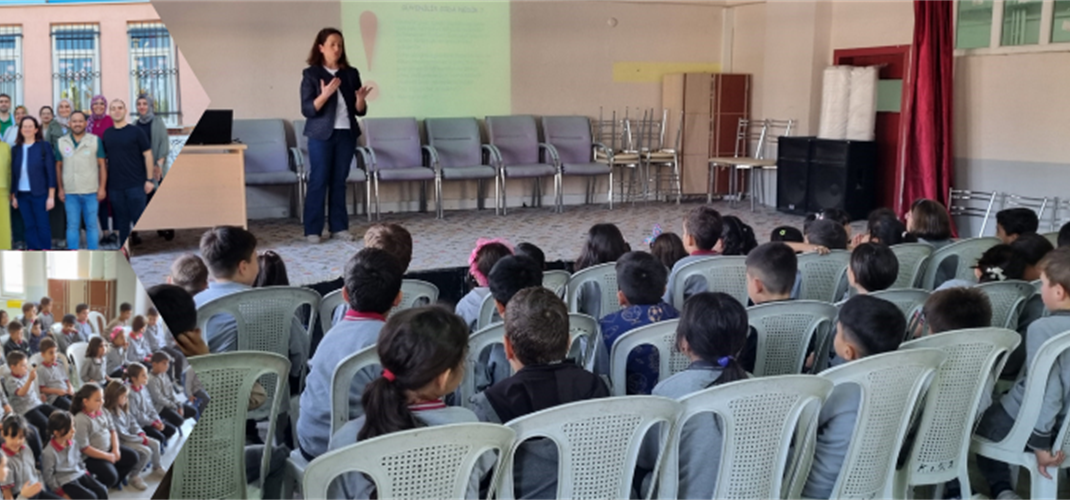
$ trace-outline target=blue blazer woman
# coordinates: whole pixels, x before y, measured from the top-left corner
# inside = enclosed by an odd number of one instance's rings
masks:
[[[51,145],[43,140],[37,140],[26,151],[26,170],[30,188],[29,192],[20,190],[20,183],[22,179],[23,148],[21,144],[15,146],[12,151],[11,176],[11,191],[16,197],[25,226],[25,234],[28,250],[51,250],[51,230],[46,202],[57,186],[54,153]]]
[[[333,234],[348,232],[348,216],[346,210],[346,183],[360,132],[356,117],[366,115],[367,107],[359,112],[356,108],[356,92],[362,85],[358,70],[351,67],[341,67],[333,76],[324,66],[309,66],[304,70],[300,89],[302,114],[306,120],[303,134],[308,137],[308,172],[309,176],[304,211],[305,235],[319,237],[324,227],[324,205],[326,194],[330,190],[329,231]],[[317,112],[314,102],[321,92],[323,84],[330,83],[336,76],[340,81],[339,90],[332,95]],[[336,117],[339,104],[339,92],[344,103],[349,124],[348,130],[336,127]]]

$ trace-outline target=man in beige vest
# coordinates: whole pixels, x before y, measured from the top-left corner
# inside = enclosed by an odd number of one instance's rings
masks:
[[[80,111],[74,111],[69,118],[70,133],[61,137],[55,144],[55,156],[57,163],[58,197],[65,203],[67,218],[67,239],[68,249],[78,250],[80,241],[80,227],[83,219],[86,227],[87,248],[91,250],[99,249],[99,225],[98,214],[99,202],[104,199],[107,174],[104,148],[100,138],[86,131],[86,115]]]

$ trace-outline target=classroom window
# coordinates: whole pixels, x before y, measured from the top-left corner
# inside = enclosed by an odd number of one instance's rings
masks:
[[[22,102],[23,87],[22,64],[22,26],[0,26],[0,93],[6,94],[11,97],[13,104]]]
[[[58,102],[62,99],[69,99],[76,110],[89,110],[92,97],[101,93],[101,81],[99,39],[100,34],[99,25],[93,24],[80,24],[78,25],[57,25],[52,27],[54,96],[53,101]]]
[[[25,293],[24,284],[23,261],[23,253],[15,251],[8,251],[0,253],[0,285],[3,295],[10,297],[22,297]]]
[[[143,93],[151,95],[155,100],[155,113],[163,118],[167,126],[177,126],[180,122],[177,61],[175,47],[167,29],[161,22],[151,23],[131,23],[128,28],[130,55],[131,103],[136,103],[137,96]],[[131,106],[131,113],[136,114],[136,106]]]
[[[79,279],[79,252],[48,252],[46,260],[47,279],[74,280]]]
[[[1003,25],[1001,36],[1001,46],[1035,45],[1039,43],[1042,5],[1040,0],[1004,0]]]
[[[978,49],[993,53],[1013,53],[1047,51],[1070,51],[1070,0],[959,0],[956,6],[955,49]]]
[[[1053,9],[1052,34],[1051,39],[1052,43],[1065,43],[1070,42],[1070,0],[1055,0]]]
[[[956,48],[960,49],[981,48],[988,47],[990,43],[993,15],[993,0],[960,0],[958,4],[956,38]]]

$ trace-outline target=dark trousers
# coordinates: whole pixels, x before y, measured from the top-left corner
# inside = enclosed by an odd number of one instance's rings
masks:
[[[54,200],[55,202],[54,208],[49,212],[49,216],[51,231],[51,238],[54,240],[66,240],[66,219],[65,204],[56,196]]]
[[[69,396],[59,396],[51,403],[50,403],[53,407],[67,411],[71,410],[70,409],[71,403]]]
[[[183,412],[181,416],[177,411],[170,408],[165,408],[159,412],[162,420],[167,423],[172,425],[177,428],[181,428],[186,419],[195,417],[197,413],[197,409],[189,404],[182,404]]]
[[[17,192],[17,198],[24,225],[25,236],[28,250],[51,250],[51,232],[48,211],[46,207],[47,195],[34,196],[27,192]]]
[[[10,210],[12,243],[12,247],[14,250],[16,242],[21,242],[25,243],[25,226],[19,209],[13,207]],[[6,202],[10,205],[10,201]]]
[[[48,429],[48,418],[57,408],[47,404],[42,404],[23,414],[24,418],[39,431],[39,436],[51,436],[51,435]]]
[[[125,366],[122,366],[110,373],[108,377],[118,379],[123,379],[125,374]]]
[[[328,203],[329,229],[331,233],[346,231],[349,226],[346,205],[346,182],[354,156],[356,143],[353,131],[344,129],[335,129],[326,141],[309,138],[309,158],[309,178],[304,209],[305,235],[320,235],[324,227],[325,198]]]
[[[42,489],[39,494],[30,498],[33,500],[61,500],[63,497],[60,496],[46,490],[47,489]],[[17,496],[18,491],[14,492]],[[21,486],[18,487],[21,489]]]
[[[984,412],[974,434],[997,442],[1003,440],[1014,426],[1014,418],[1008,414],[998,399]],[[1011,473],[1009,464],[988,458],[977,454],[977,465],[982,475],[988,482],[990,489],[990,498],[995,498],[1003,491],[1012,489],[1011,482]]]
[[[62,492],[72,500],[87,500],[108,499],[108,494],[107,488],[91,476],[86,474],[73,481],[62,486]]]
[[[145,209],[147,197],[143,185],[131,188],[108,190],[108,197],[114,210],[115,228],[119,233],[119,241],[120,245],[124,244],[132,229]]]
[[[102,484],[109,488],[119,486],[122,480],[126,478],[136,465],[138,461],[138,454],[133,450],[124,446],[120,446],[120,458],[115,464],[101,459],[86,457],[85,460],[86,469]]]
[[[26,429],[25,436],[26,444],[31,450],[35,459],[39,464],[42,450],[42,442],[38,433],[38,430],[33,426],[31,426]]]
[[[167,421],[163,421],[164,427],[162,431],[157,429],[151,425],[142,427],[147,436],[156,439],[162,444],[166,444],[170,437],[174,436],[179,429]]]
[[[112,212],[110,200],[106,192],[105,200],[99,200],[98,209],[98,217],[100,224],[100,229],[102,232],[110,229],[109,221],[111,220]]]

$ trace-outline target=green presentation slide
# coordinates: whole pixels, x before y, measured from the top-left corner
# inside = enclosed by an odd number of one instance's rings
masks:
[[[509,114],[511,110],[510,25],[510,7],[508,1],[372,2],[343,0],[341,5],[342,27],[346,40],[346,51],[349,62],[359,70],[364,84],[374,86],[370,99],[371,115],[377,117],[458,117]]]

